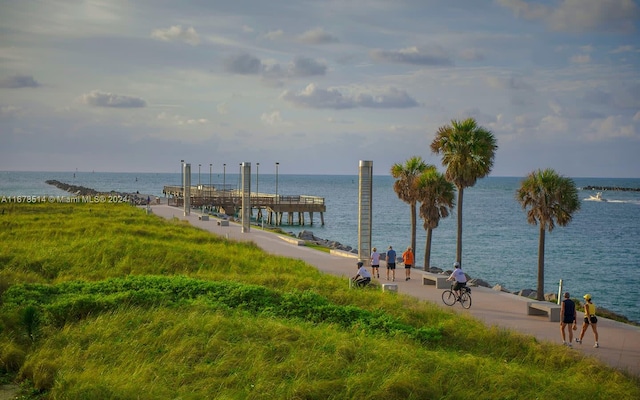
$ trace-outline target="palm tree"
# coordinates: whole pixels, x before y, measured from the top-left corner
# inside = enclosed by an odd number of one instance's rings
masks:
[[[456,186],[458,192],[457,207],[457,240],[456,259],[462,266],[462,213],[464,188],[474,186],[477,180],[488,175],[492,169],[495,153],[498,147],[492,132],[478,125],[474,118],[469,118],[463,121],[452,120],[450,125],[445,125],[439,128],[430,146],[432,151],[437,154],[442,154],[442,164],[446,167],[445,178]]]
[[[416,243],[416,230],[417,216],[416,207],[418,200],[418,194],[416,190],[415,181],[418,176],[428,167],[420,156],[413,156],[407,160],[402,164],[396,163],[391,168],[391,174],[396,180],[394,183],[394,190],[400,199],[410,205],[411,211],[411,244],[412,250],[415,255]]]
[[[535,225],[539,224],[538,265],[537,300],[544,300],[544,268],[545,230],[551,232],[554,228],[556,223],[561,226],[566,226],[572,219],[573,213],[579,210],[581,205],[576,187],[573,180],[561,176],[551,169],[533,171],[522,182],[516,193],[516,198],[525,210],[527,209],[527,221],[531,224]]]
[[[435,166],[430,165],[417,179],[416,183],[420,201],[420,217],[424,220],[423,227],[427,231],[424,262],[424,270],[427,271],[430,266],[430,254],[432,238],[432,230],[438,227],[440,219],[448,217],[451,209],[454,207],[455,187],[451,182],[447,181],[444,175],[437,171]]]

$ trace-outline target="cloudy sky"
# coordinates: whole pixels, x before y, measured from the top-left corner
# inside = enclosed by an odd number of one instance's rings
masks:
[[[551,168],[569,177],[640,177],[640,3],[633,0],[229,0],[0,0],[0,170],[179,172],[181,158],[193,164],[212,165],[214,170],[246,161],[263,166],[280,163],[280,173],[357,174],[358,160],[374,160],[374,174],[387,174],[391,165],[417,154],[440,167],[440,159],[428,149],[438,127],[456,119],[472,117],[495,134],[499,147],[492,176],[523,176],[537,168]]]

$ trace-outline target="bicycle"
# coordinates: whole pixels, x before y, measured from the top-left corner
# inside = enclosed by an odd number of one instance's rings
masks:
[[[472,303],[471,294],[471,289],[465,286],[460,289],[461,293],[459,299],[456,294],[453,290],[453,283],[450,289],[445,290],[442,294],[442,299],[445,304],[449,306],[453,306],[458,300],[460,302],[463,308],[468,309],[470,308]]]

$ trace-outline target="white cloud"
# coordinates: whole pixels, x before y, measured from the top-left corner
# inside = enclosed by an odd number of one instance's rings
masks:
[[[435,46],[428,49],[420,49],[415,46],[398,50],[387,50],[377,49],[370,51],[370,55],[373,60],[381,62],[401,63],[405,64],[439,66],[448,66],[453,64],[453,62],[448,55],[442,48]]]
[[[616,138],[634,138],[640,141],[640,137],[637,137],[635,129],[633,125],[627,124],[624,118],[620,116],[610,116],[604,119],[593,121],[590,125],[596,135],[591,135],[591,139],[599,139],[597,140]]]
[[[560,117],[556,115],[549,115],[542,118],[538,127],[538,131],[542,133],[542,135],[546,136],[552,133],[561,134],[566,134],[570,132],[569,127],[568,121],[564,118]]]
[[[640,52],[640,49],[636,48],[635,46],[629,45],[622,45],[609,52],[612,54],[627,53]]]
[[[81,101],[85,104],[97,107],[120,108],[137,108],[146,107],[146,101],[142,98],[124,95],[120,95],[97,91],[95,90],[81,96]]]
[[[194,46],[198,45],[201,42],[199,36],[193,27],[184,28],[180,25],[174,25],[167,29],[157,29],[152,32],[151,37],[157,39],[164,41],[182,41],[191,45]]]
[[[7,106],[0,106],[0,118],[6,118],[16,116],[18,116],[21,112],[20,108],[13,106],[9,105]]]
[[[284,33],[283,30],[279,29],[280,30],[271,31],[267,32],[264,36],[266,38],[270,40],[277,40],[283,37]]]
[[[303,107],[316,108],[345,109],[360,107],[371,108],[409,108],[418,106],[417,101],[410,96],[404,91],[391,87],[373,92],[367,92],[361,91],[351,94],[344,94],[336,88],[323,89],[319,88],[314,84],[309,84],[303,91],[296,93],[288,90],[282,93],[281,98],[295,105]]]
[[[521,0],[497,0],[497,3],[512,10],[517,17],[529,20],[544,20],[554,31],[581,32],[591,32],[595,31],[610,32],[620,32],[627,33],[635,31],[635,25],[640,14],[638,6],[633,0],[560,0],[555,7]]]
[[[582,54],[580,55],[575,55],[570,58],[571,63],[582,64],[590,63],[591,61],[591,56],[588,54]]]
[[[321,28],[317,28],[305,32],[298,37],[298,40],[303,43],[310,44],[319,44],[334,43],[339,41],[337,37],[325,31]]]
[[[209,120],[205,118],[188,118],[180,115],[174,114],[170,114],[165,112],[161,112],[163,113],[158,114],[156,118],[158,121],[167,122],[173,125],[179,126],[188,125],[204,125],[209,123]]]
[[[640,111],[639,111],[634,115],[633,120],[634,121],[640,121]]]
[[[260,119],[264,125],[271,126],[291,126],[291,123],[285,122],[282,117],[281,113],[278,109],[269,113],[262,113]]]

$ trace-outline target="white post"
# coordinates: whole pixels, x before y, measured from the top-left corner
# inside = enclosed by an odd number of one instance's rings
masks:
[[[563,281],[561,278],[559,282],[559,287],[557,300],[557,304],[560,305],[561,302],[563,297],[562,292],[563,294]]]

